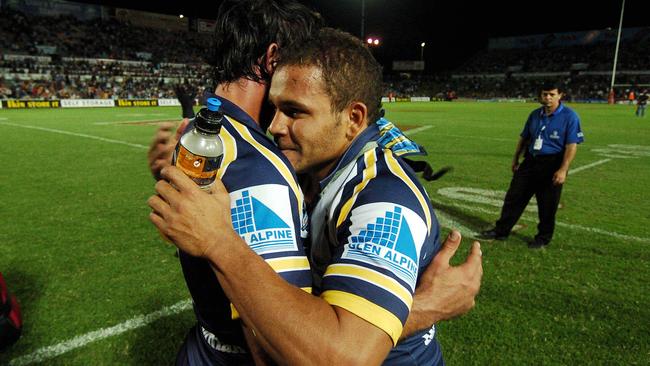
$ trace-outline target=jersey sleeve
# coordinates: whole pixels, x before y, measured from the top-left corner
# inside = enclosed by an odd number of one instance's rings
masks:
[[[575,143],[579,144],[584,141],[584,136],[582,132],[578,115],[573,112],[568,121],[566,133],[566,144],[571,144]]]
[[[520,135],[523,139],[530,140],[532,135],[531,136],[530,127],[535,111],[531,112],[528,117],[524,127]]]
[[[411,308],[422,257],[430,254],[437,228],[435,216],[427,218],[423,206],[432,214],[427,200],[417,187],[412,187],[395,177],[381,177],[371,182],[346,202],[355,201],[346,212],[344,201],[340,215],[345,218],[337,228],[338,248],[323,277],[321,297],[331,304],[345,309],[385,331],[396,345]],[[432,230],[433,223],[436,228]]]

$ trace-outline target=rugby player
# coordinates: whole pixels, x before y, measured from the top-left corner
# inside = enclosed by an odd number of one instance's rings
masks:
[[[306,215],[303,211],[303,196],[289,163],[265,133],[265,127],[259,124],[269,112],[265,99],[278,56],[278,49],[306,38],[321,25],[320,16],[293,0],[226,0],[220,5],[210,63],[213,69],[213,80],[216,85],[215,97],[221,101],[221,111],[225,115],[220,135],[224,145],[224,153],[218,174],[234,203],[229,216],[253,253],[271,270],[277,272],[277,278],[296,288],[309,292],[311,285],[310,269],[301,238]],[[253,358],[235,309],[231,305],[208,261],[191,255],[181,250],[179,257],[187,286],[192,297],[197,323],[189,332],[177,357],[176,365],[242,365],[253,364]],[[153,175],[157,177],[162,167],[170,164],[171,152],[179,137],[172,138],[169,126],[163,126],[158,132],[149,150],[149,162]],[[179,133],[193,128],[186,118],[179,129]],[[191,111],[182,114],[189,118]]]
[[[408,167],[381,140],[380,130],[374,122],[379,117],[381,77],[380,68],[362,43],[350,35],[329,29],[307,43],[284,54],[281,66],[275,71],[269,99],[278,108],[270,128],[282,150],[298,173],[307,176],[306,190],[316,219],[312,221],[311,262],[318,296],[310,295],[281,280],[232,228],[230,215],[231,201],[225,188],[217,183],[210,195],[201,191],[175,167],[166,167],[162,172],[163,180],[155,186],[159,195],[150,198],[151,221],[183,251],[210,261],[225,292],[264,349],[278,362],[294,364],[415,364],[442,364],[442,357],[432,329],[418,332],[400,341],[411,307],[417,280],[440,248],[438,225],[426,193]],[[479,246],[475,242],[471,255],[462,269],[463,285],[470,288],[472,303],[478,289],[482,272]],[[449,251],[445,251],[442,262],[448,266]]]

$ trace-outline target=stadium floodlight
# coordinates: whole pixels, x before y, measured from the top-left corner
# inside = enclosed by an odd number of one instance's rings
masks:
[[[183,13],[182,15],[181,13],[179,16],[180,19],[183,19],[184,17]]]
[[[366,41],[369,47],[370,46],[377,46],[381,43],[380,42],[379,38],[369,37]]]

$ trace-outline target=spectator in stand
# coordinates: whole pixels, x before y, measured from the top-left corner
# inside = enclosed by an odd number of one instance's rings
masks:
[[[637,103],[636,116],[639,117],[644,117],[647,104],[649,98],[647,90],[643,90],[638,96],[637,99]]]

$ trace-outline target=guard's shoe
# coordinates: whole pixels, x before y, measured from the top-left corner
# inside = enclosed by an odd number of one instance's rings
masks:
[[[485,240],[497,240],[501,241],[506,240],[508,236],[499,234],[493,229],[483,231],[478,235],[478,239]]]
[[[530,241],[528,244],[528,248],[531,249],[540,249],[546,247],[549,243],[537,238],[534,238],[536,239]]]

